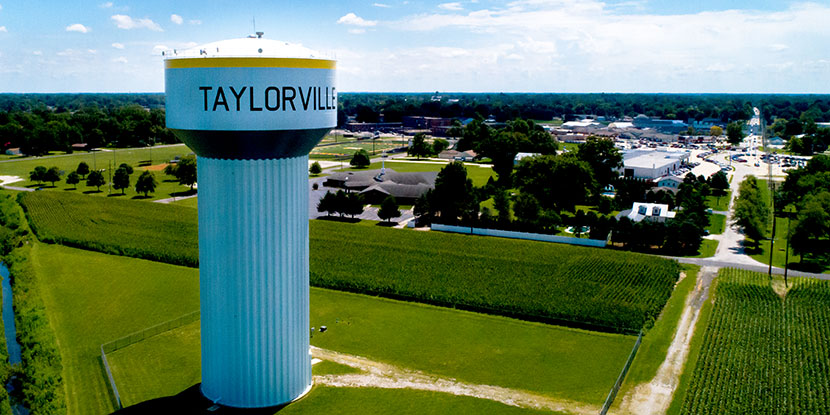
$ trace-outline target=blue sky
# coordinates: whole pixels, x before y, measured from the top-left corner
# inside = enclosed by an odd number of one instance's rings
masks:
[[[587,92],[723,92],[830,93],[830,2],[621,0],[603,2],[594,0],[436,1],[399,0],[339,1],[103,1],[44,1],[0,0],[0,92],[163,92],[162,49],[184,48],[223,39],[242,37],[253,32],[253,20],[266,37],[296,43],[338,57],[338,89],[342,91]]]

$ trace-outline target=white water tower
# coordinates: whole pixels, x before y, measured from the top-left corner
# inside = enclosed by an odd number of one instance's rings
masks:
[[[253,37],[215,42],[184,51],[165,53],[166,124],[197,154],[198,188],[202,370],[202,394],[221,405],[246,408],[274,406],[290,402],[305,394],[311,388],[311,367],[309,345],[308,153],[337,122],[337,97],[335,87],[335,62],[303,47],[259,37]]]

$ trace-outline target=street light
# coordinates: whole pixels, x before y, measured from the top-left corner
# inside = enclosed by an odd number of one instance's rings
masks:
[[[786,241],[785,262],[784,275],[785,283],[785,287],[789,286],[787,278],[788,274],[788,259],[790,247],[790,227],[791,217],[794,213],[795,208],[791,205],[785,209],[787,220],[787,236]]]

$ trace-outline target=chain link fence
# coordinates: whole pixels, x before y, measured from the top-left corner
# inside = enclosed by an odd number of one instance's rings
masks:
[[[117,408],[118,409],[123,408],[119,392],[110,367],[106,354],[110,353],[136,343],[165,332],[185,325],[200,319],[200,311],[197,310],[174,319],[155,325],[101,345],[101,359],[104,366]]]
[[[606,415],[611,406],[632,363],[640,346],[643,335],[643,331],[641,330],[629,356],[621,372],[606,399],[600,412],[600,415]]]

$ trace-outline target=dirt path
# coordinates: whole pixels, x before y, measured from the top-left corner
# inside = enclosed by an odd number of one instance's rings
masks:
[[[695,330],[701,307],[707,299],[711,283],[717,273],[717,267],[703,267],[699,273],[695,289],[688,297],[676,331],[668,350],[666,358],[659,368],[657,374],[650,382],[638,385],[628,394],[623,399],[620,412],[628,414],[665,414],[670,405],[685,363],[687,359],[691,340]]]
[[[412,389],[448,393],[459,396],[467,396],[482,399],[486,399],[512,406],[578,414],[595,414],[599,412],[600,407],[562,400],[518,390],[488,385],[469,384],[449,378],[426,374],[422,372],[405,369],[356,356],[344,354],[314,347],[311,347],[312,357],[349,366],[360,370],[364,373],[355,374],[314,376],[314,383],[337,387],[361,387],[395,389]]]

